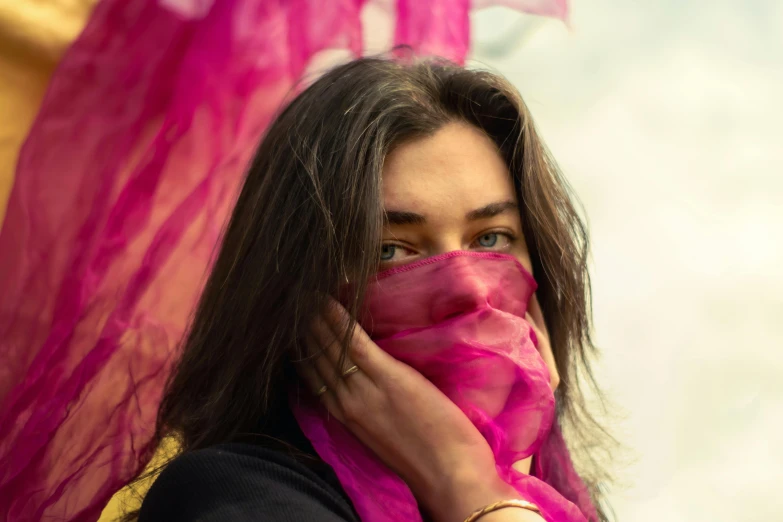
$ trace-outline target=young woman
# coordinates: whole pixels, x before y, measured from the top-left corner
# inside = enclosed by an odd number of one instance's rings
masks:
[[[249,172],[159,411],[157,438],[175,437],[182,453],[162,470],[138,513],[140,521],[217,521],[480,520],[484,522],[605,520],[600,494],[604,474],[580,448],[601,449],[603,432],[586,410],[577,378],[590,378],[589,280],[586,268],[587,236],[563,180],[538,137],[525,106],[514,89],[500,77],[434,61],[410,64],[380,59],[361,59],[332,70],[296,97],[269,128]],[[576,475],[561,432],[582,466]]]

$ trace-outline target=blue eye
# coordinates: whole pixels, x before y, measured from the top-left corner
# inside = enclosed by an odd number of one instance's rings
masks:
[[[497,243],[499,233],[489,233],[483,235],[478,238],[478,243],[481,247],[485,248],[489,248],[494,247]]]
[[[394,258],[396,251],[396,245],[390,244],[382,245],[380,257],[380,261],[388,261]]]

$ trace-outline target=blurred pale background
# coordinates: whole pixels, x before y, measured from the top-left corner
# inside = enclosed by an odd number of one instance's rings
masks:
[[[572,1],[571,30],[554,21],[537,21],[497,7],[474,14],[474,64],[490,66],[504,74],[520,89],[552,151],[584,204],[592,235],[595,332],[604,356],[599,368],[601,382],[628,417],[616,427],[619,436],[633,451],[637,460],[622,470],[628,486],[610,495],[620,521],[718,522],[783,520],[783,319],[783,61],[783,1],[661,0],[654,2]]]

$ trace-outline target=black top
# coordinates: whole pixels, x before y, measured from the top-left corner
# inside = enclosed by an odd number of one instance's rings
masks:
[[[199,450],[179,456],[166,467],[155,481],[145,498],[139,514],[139,522],[300,522],[304,521],[341,522],[359,522],[358,517],[332,469],[320,460],[295,457],[295,453],[284,449],[272,449],[251,443],[230,443]],[[277,427],[277,435],[303,453],[314,457],[315,453],[288,411]]]

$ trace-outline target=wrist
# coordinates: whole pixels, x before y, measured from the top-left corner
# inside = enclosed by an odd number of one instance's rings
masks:
[[[516,508],[506,508],[506,509],[495,511],[482,516],[477,522],[546,522],[544,518],[539,514],[535,512]]]
[[[469,470],[464,470],[452,474],[437,488],[433,492],[427,505],[428,510],[436,522],[460,522],[466,519],[473,512],[487,505],[499,501],[518,497],[518,492],[511,486],[502,480],[493,469],[489,474],[482,474]]]

